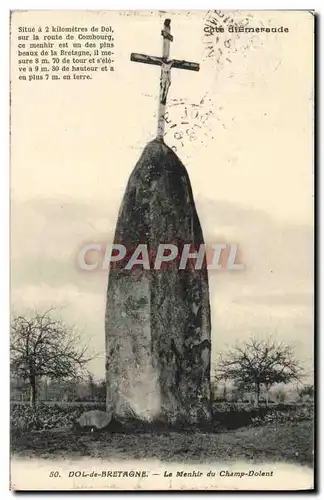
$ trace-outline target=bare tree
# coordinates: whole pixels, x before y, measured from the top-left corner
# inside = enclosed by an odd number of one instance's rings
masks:
[[[257,406],[260,402],[260,390],[262,386],[268,391],[274,384],[283,383],[287,383],[293,380],[300,380],[302,373],[302,369],[300,363],[295,359],[292,347],[283,343],[277,343],[271,340],[257,340],[252,338],[244,342],[243,346],[237,346],[230,350],[225,355],[221,355],[219,361],[216,371],[217,376],[225,380],[232,379],[237,387],[246,388],[253,387],[256,397]]]
[[[85,366],[92,358],[87,356],[88,346],[83,344],[78,333],[61,321],[52,317],[51,309],[42,314],[37,313],[32,317],[17,316],[13,318],[11,326],[11,340],[10,344],[11,356],[11,372],[29,382],[30,390],[30,403],[35,409],[37,396],[37,382],[40,378],[45,376],[51,379],[79,379],[86,370]]]

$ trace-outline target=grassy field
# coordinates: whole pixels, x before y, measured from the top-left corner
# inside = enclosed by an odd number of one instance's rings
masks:
[[[251,462],[271,462],[278,461],[313,466],[313,423],[308,421],[271,424],[261,427],[248,427],[230,431],[185,433],[177,432],[151,432],[113,433],[103,432],[99,434],[93,433],[78,435],[70,429],[54,429],[46,431],[32,431],[21,433],[13,432],[11,439],[12,453],[17,456],[40,457],[49,459],[58,458],[70,458],[89,457],[118,460],[123,459],[158,459],[163,461],[190,462],[232,461],[243,460]]]

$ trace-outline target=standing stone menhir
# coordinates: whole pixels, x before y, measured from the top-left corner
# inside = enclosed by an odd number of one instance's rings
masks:
[[[177,244],[180,256],[184,244],[191,244],[191,251],[197,250],[204,241],[187,171],[177,156],[163,141],[164,127],[163,117],[172,64],[177,68],[197,70],[198,65],[181,61],[169,61],[170,22],[166,20],[163,32],[163,58],[153,58],[149,64],[161,64],[161,79],[157,138],[146,146],[129,179],[119,212],[114,243],[124,245],[128,251],[125,258],[114,263],[109,273],[105,324],[106,344],[107,410],[113,411],[116,418],[130,415],[150,421],[161,420],[171,423],[186,421],[193,423],[211,420],[210,387],[210,313],[208,279],[205,260],[200,269],[188,264],[185,269],[179,269],[179,258],[169,261],[159,269],[154,269],[154,260],[149,267],[138,264],[127,270],[127,264],[134,250],[140,245],[146,246],[150,258],[156,255],[159,244]],[[132,54],[132,60],[143,62],[144,55]]]

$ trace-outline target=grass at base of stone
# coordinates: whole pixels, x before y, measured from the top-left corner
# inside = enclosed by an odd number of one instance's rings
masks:
[[[303,421],[269,425],[256,428],[252,427],[216,433],[197,431],[192,433],[170,431],[166,432],[161,431],[137,433],[109,432],[78,434],[70,430],[35,431],[21,433],[13,432],[11,440],[12,453],[17,456],[34,457],[50,459],[56,459],[90,457],[109,460],[150,459],[156,459],[167,462],[208,463],[212,462],[244,460],[250,462],[273,462],[282,461],[312,466],[313,462],[313,423],[309,421]]]

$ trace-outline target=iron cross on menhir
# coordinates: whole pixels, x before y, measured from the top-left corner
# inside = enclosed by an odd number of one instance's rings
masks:
[[[137,53],[132,53],[130,57],[131,61],[161,66],[160,89],[158,115],[158,123],[157,138],[163,138],[164,134],[164,126],[165,122],[164,118],[168,91],[171,83],[171,68],[186,69],[186,70],[199,71],[199,64],[182,60],[169,60],[170,50],[170,42],[174,40],[171,34],[170,19],[165,19],[163,30],[160,32],[163,37],[163,52],[162,57],[151,56]]]

